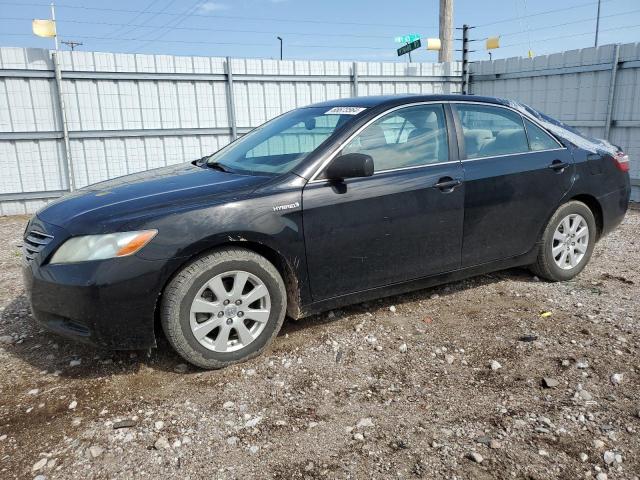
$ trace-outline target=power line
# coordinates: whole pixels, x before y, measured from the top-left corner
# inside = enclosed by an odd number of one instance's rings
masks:
[[[291,35],[310,36],[316,37],[321,34],[314,32],[306,32],[284,31],[280,30],[276,31],[241,29],[225,29],[215,28],[215,32],[236,33],[250,33],[270,35],[281,34]],[[94,25],[115,26],[119,27],[124,26],[140,28],[160,28],[162,25],[129,24],[127,23],[101,22],[85,21],[72,19],[66,19],[62,20],[57,20],[57,23],[62,24],[68,23],[73,24]],[[323,32],[321,36],[332,37],[372,38],[379,39],[389,39],[393,35],[386,35],[380,34],[376,35],[362,34],[340,33]],[[202,31],[211,32],[213,31],[211,27],[185,27],[173,26],[172,30]],[[2,17],[0,20],[20,21],[22,20],[29,21],[33,19],[29,17]],[[121,36],[108,35],[116,41]]]
[[[218,45],[258,47],[271,47],[263,43],[249,43],[227,42],[194,41],[180,40],[157,40],[157,43],[214,45]],[[291,43],[289,47],[306,48],[346,49],[382,50],[390,51],[390,47],[353,46],[355,45],[321,45],[301,44]],[[113,41],[112,37],[91,36],[74,34],[67,34],[76,38],[104,41]],[[24,33],[9,33],[1,32],[0,36],[9,36],[32,37],[32,34]],[[138,41],[138,38],[122,38],[123,41]]]
[[[537,43],[547,42],[549,41],[561,39],[574,37],[578,36],[593,35],[593,31],[587,31],[589,32],[576,33],[546,38],[544,39],[536,40]],[[623,29],[640,28],[640,24],[636,24],[632,25],[621,26],[605,29],[600,29],[601,32],[613,31],[617,31]],[[526,45],[529,42],[518,42],[520,43],[509,44],[501,46],[501,48],[505,48],[509,47]]]
[[[69,23],[126,27],[130,31],[140,28],[152,29],[150,31],[132,38],[111,35],[91,36],[69,34],[69,36],[100,41],[117,40],[131,42],[142,42],[138,48],[151,42],[202,45],[230,45],[242,47],[267,47],[261,43],[249,43],[181,40],[164,40],[159,38],[170,30],[190,30],[211,32],[213,28],[195,27],[179,27],[188,17],[203,17],[208,19],[225,18],[268,20],[287,22],[325,24],[394,26],[390,24],[383,24],[348,22],[334,22],[306,19],[289,20],[227,15],[210,15],[194,13],[202,2],[196,3],[179,13],[164,12],[176,0],[170,0],[162,9],[154,11],[149,9],[159,0],[155,0],[142,10],[136,10],[81,6],[77,5],[58,5],[59,8],[63,8],[137,14],[128,23],[97,22],[74,20],[59,20],[59,23]],[[587,4],[582,4],[539,12],[479,25],[476,27],[484,27],[519,19],[528,18],[595,5],[593,0]],[[388,47],[341,45],[312,45],[292,43],[291,47],[302,48],[350,49],[367,50],[389,50]],[[216,29],[215,32],[273,34],[279,33],[289,35],[318,36],[318,33],[273,31],[242,29]],[[175,17],[161,25],[136,24],[131,23],[144,15],[154,15],[150,18],[155,18],[161,15]],[[327,33],[322,32],[321,36],[334,37],[375,38],[389,38],[385,35],[378,35]],[[574,24],[592,22],[593,18],[581,20],[577,20],[535,28],[529,31],[537,31]],[[593,31],[544,38],[535,43],[548,42],[553,40],[590,35]],[[35,6],[49,6],[43,3],[19,3],[7,1],[0,1],[0,5]],[[601,16],[602,19],[638,13],[640,9]],[[636,25],[622,26],[601,30],[603,32],[640,27]],[[528,41],[501,46],[504,48],[527,45]],[[0,20],[32,20],[25,17],[5,17]],[[0,35],[17,36],[32,36],[28,34],[7,33],[0,32]],[[145,39],[155,30],[161,30],[155,38]],[[500,36],[514,36],[525,32],[508,32]],[[602,2],[610,2],[615,0],[602,0]]]
[[[184,10],[182,14],[178,18],[171,19],[159,27],[154,28],[160,31],[158,35],[140,44],[138,48],[142,47],[152,41],[159,39],[165,32],[165,27],[169,26],[169,30],[166,30],[167,34],[172,26],[176,26],[183,22],[188,16],[188,15],[196,10],[202,2],[202,0],[196,0],[191,6]],[[143,38],[151,33],[149,32],[137,37],[139,39]],[[172,0],[172,4],[174,0]]]
[[[274,17],[258,17],[230,15],[191,13],[189,17],[201,17],[211,19],[237,19],[241,20],[268,21],[288,23],[309,23],[327,25],[327,24],[336,25],[373,26],[407,28],[437,28],[437,24],[428,26],[424,25],[368,23],[364,22],[349,22],[333,20],[297,19],[286,19]],[[79,5],[56,4],[56,9],[75,9],[119,13],[142,13],[144,10],[138,10],[83,6]],[[0,5],[21,6],[49,7],[49,4],[41,3],[35,3],[0,1]],[[147,11],[146,14],[153,14],[158,13],[168,16],[180,16],[184,13]]]
[[[92,21],[69,19],[63,19],[56,22],[62,24],[66,23],[88,25],[98,25],[122,27],[122,26],[133,27],[132,31],[138,28],[146,28],[150,29],[164,27],[161,25],[156,25],[125,23]],[[275,31],[244,29],[227,29],[215,28],[215,32],[234,33],[249,33],[270,35],[274,35],[278,33],[289,35],[312,36],[316,37],[320,34],[316,32],[282,31],[282,30]],[[369,34],[336,33],[328,32],[322,32],[321,36],[363,38],[388,39],[391,35],[379,34],[375,35]],[[546,30],[559,27],[583,23],[593,22],[593,18],[583,19],[543,26],[530,29],[531,32]],[[202,31],[212,32],[212,28],[208,27],[181,27],[175,26],[170,28],[173,30]],[[640,9],[633,10],[607,15],[601,15],[601,19],[616,17],[640,13]],[[30,17],[0,17],[0,20],[19,21],[23,20],[28,21],[33,19]],[[503,33],[498,36],[502,37],[520,35],[527,32],[521,31]],[[121,37],[112,35],[111,38],[117,40]],[[477,40],[485,41],[487,37],[484,37]]]
[[[127,28],[123,29],[119,28],[111,34],[114,35],[119,31],[118,35],[126,35],[130,33],[135,30],[135,27],[133,24],[137,19],[142,17],[149,13],[150,9],[157,3],[162,0],[152,0],[147,6],[144,10],[134,16],[126,25],[129,27],[134,27],[134,28]],[[174,0],[169,0],[161,10],[161,12],[166,11],[166,9],[174,3]],[[160,14],[156,14],[147,19],[147,22],[156,17]]]
[[[493,25],[519,20],[524,18],[528,18],[555,13],[572,10],[579,8],[590,6],[593,6],[597,3],[592,0],[588,3],[584,3],[567,7],[555,9],[529,14],[522,16],[512,17],[473,26],[476,28],[480,28]],[[615,1],[617,0],[602,0],[602,3]]]
[[[590,18],[586,19],[567,22],[539,27],[534,28],[530,30],[531,32],[545,30],[557,27],[572,25],[582,23],[593,22],[594,18]],[[607,15],[605,16],[601,16],[601,19],[633,14],[636,13],[640,13],[640,9],[630,11]],[[522,31],[518,31],[516,32],[509,32],[504,34],[500,34],[500,37],[504,37],[518,35],[526,33]]]

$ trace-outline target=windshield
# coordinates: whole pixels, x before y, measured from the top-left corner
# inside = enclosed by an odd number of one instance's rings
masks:
[[[355,115],[365,109],[350,107],[311,107],[294,110],[276,118],[255,129],[211,156],[207,161],[208,166],[219,165],[230,172],[261,175],[274,175],[288,172],[299,164],[337,129],[343,125]]]

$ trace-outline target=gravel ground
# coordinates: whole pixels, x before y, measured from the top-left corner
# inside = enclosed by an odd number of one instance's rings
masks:
[[[209,373],[185,366],[163,340],[152,352],[108,352],[76,344],[41,330],[32,322],[21,287],[19,246],[25,217],[0,217],[0,450],[0,477],[52,479],[101,478],[421,478],[557,478],[638,479],[640,470],[640,210],[630,211],[622,227],[598,244],[590,265],[575,281],[554,284],[543,282],[519,268],[286,323],[272,348],[254,361]]]

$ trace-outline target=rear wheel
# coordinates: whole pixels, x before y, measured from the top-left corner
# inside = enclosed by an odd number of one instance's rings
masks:
[[[550,220],[543,234],[539,247],[538,256],[535,264],[530,267],[535,273],[544,278],[553,281],[562,281],[572,279],[583,270],[590,258],[594,247],[596,236],[596,223],[592,212],[584,203],[577,201],[571,201],[559,207]]]
[[[252,251],[241,249],[223,249],[197,259],[181,270],[167,286],[162,302],[161,321],[168,340],[178,353],[189,362],[203,368],[219,368],[255,357],[266,348],[277,334],[284,320],[286,309],[286,292],[283,280],[274,266],[264,258]]]

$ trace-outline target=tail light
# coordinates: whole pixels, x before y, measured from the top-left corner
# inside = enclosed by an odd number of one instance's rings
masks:
[[[630,167],[628,155],[621,151],[619,151],[614,155],[612,157],[618,169],[624,172],[629,172]]]

